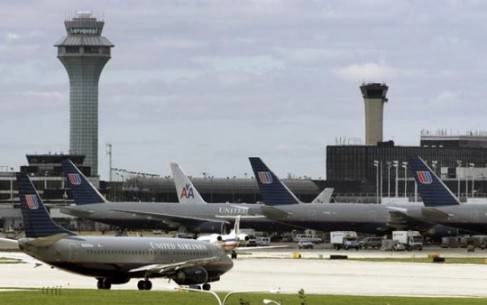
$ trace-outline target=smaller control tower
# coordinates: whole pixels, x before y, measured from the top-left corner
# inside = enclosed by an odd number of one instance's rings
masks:
[[[365,105],[365,145],[377,145],[377,143],[383,141],[383,115],[384,103],[388,101],[386,95],[389,87],[385,84],[375,83],[365,83],[360,86]]]

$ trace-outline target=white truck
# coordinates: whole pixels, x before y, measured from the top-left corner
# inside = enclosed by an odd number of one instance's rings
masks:
[[[349,250],[350,249],[354,249],[359,250],[360,246],[358,242],[357,233],[354,231],[334,231],[330,232],[330,241],[334,249],[340,250],[341,249]]]
[[[406,250],[417,250],[421,251],[423,248],[423,238],[419,232],[417,231],[393,231],[392,234],[392,240],[397,241],[399,245],[403,246]]]

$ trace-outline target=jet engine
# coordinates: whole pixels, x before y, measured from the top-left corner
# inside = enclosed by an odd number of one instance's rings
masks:
[[[209,278],[208,273],[204,268],[200,267],[196,267],[194,268],[188,268],[178,271],[173,279],[177,284],[182,285],[194,285],[198,284],[207,283]]]

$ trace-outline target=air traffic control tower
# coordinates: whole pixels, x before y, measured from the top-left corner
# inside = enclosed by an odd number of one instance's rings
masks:
[[[365,83],[360,86],[365,105],[365,145],[377,145],[377,143],[383,141],[383,111],[384,105],[388,100],[386,96],[389,87],[385,84],[375,83]]]
[[[74,18],[65,21],[67,36],[59,41],[55,46],[58,50],[58,57],[66,69],[70,79],[70,153],[86,155],[84,165],[91,167],[91,175],[97,175],[98,165],[98,83],[102,69],[111,57],[111,49],[114,45],[106,38],[101,35],[105,22],[96,19],[90,12],[79,12]]]

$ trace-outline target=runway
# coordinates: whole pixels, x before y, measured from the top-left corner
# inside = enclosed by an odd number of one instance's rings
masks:
[[[294,293],[303,288],[307,293],[345,295],[424,296],[472,296],[487,297],[487,265],[459,264],[384,263],[351,261],[337,261],[310,259],[243,258],[236,259],[234,268],[228,273],[223,276],[221,281],[212,284],[214,290],[221,291],[262,291],[279,290],[283,292]],[[82,288],[93,289],[97,286],[95,279],[78,275],[55,269],[45,265],[35,268],[30,264],[0,264],[0,288],[13,287],[22,287],[35,288],[59,286],[66,288]],[[161,290],[174,289],[175,285],[164,279],[153,279],[154,289]],[[113,285],[113,289],[136,289],[137,280],[132,280],[128,283],[123,285]],[[23,257],[24,254],[0,253],[0,257]]]

